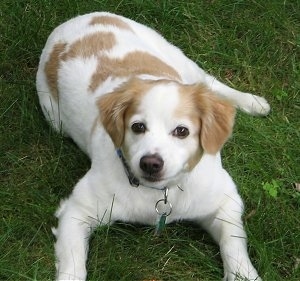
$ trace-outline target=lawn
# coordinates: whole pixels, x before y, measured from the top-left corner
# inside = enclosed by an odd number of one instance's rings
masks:
[[[57,25],[76,15],[99,10],[111,11],[126,16],[155,28],[169,40],[184,50],[186,54],[203,68],[224,82],[241,90],[256,93],[267,98],[272,108],[270,115],[264,118],[250,117],[238,111],[233,135],[223,149],[224,165],[236,182],[246,206],[244,218],[246,230],[249,238],[249,251],[252,260],[265,281],[300,281],[300,190],[295,187],[300,181],[300,1],[250,0],[157,1],[97,0],[76,1],[68,0],[1,0],[0,5],[0,198],[0,280],[53,280],[55,275],[52,227],[56,225],[54,213],[61,199],[70,194],[72,187],[89,168],[89,162],[85,155],[70,141],[53,132],[45,121],[40,110],[35,88],[35,77],[40,53],[49,34]],[[92,238],[88,266],[89,280],[125,281],[160,280],[190,280],[213,281],[222,279],[222,265],[218,248],[207,234],[196,226],[185,223],[179,223],[168,226],[164,234],[158,238],[153,236],[153,228],[146,226],[120,224],[107,228],[97,229]]]

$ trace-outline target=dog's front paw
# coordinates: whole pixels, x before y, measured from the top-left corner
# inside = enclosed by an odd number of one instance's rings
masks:
[[[227,272],[222,280],[225,281],[262,281],[262,280],[258,275],[255,269],[254,272],[249,272],[245,274],[241,274],[240,272],[237,273]]]
[[[56,279],[56,281],[85,281],[86,279],[86,278],[82,276],[83,277],[79,277],[72,274],[59,273],[59,275]]]

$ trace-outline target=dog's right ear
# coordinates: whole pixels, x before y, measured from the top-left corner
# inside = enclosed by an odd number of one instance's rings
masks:
[[[235,110],[233,106],[228,102],[219,98],[204,85],[200,84],[195,86],[194,97],[194,103],[197,107],[200,115],[201,123],[200,142],[204,151],[210,154],[214,154],[218,152],[222,147],[226,141],[231,135],[234,123],[235,114]]]
[[[140,94],[145,90],[144,83],[139,79],[131,79],[131,80],[123,84],[112,92],[107,94],[103,96],[98,99],[97,104],[100,114],[100,120],[105,129],[111,138],[116,148],[118,148],[122,146],[124,140],[125,130],[125,124],[126,112],[132,107],[137,104]]]

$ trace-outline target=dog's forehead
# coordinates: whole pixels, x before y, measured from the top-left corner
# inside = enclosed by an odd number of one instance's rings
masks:
[[[174,83],[163,83],[153,87],[147,91],[140,101],[138,108],[138,112],[146,114],[150,118],[155,118],[160,117],[158,118],[170,117],[177,109],[180,104],[180,95],[178,85]]]

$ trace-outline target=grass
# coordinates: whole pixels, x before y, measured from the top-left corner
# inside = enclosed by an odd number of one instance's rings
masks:
[[[0,203],[0,280],[53,280],[55,272],[54,263],[52,227],[56,222],[53,215],[61,199],[69,194],[73,186],[89,167],[89,161],[70,140],[65,139],[53,132],[45,122],[38,104],[35,88],[35,75],[41,50],[51,30],[60,23],[76,15],[98,10],[105,10],[122,14],[157,29],[169,40],[184,50],[187,55],[208,71],[230,85],[245,91],[249,91],[264,95],[272,104],[272,112],[267,118],[253,118],[238,112],[234,134],[223,150],[224,164],[238,185],[246,206],[245,215],[245,224],[249,239],[249,249],[252,260],[265,281],[300,281],[300,275],[300,192],[294,188],[294,183],[300,182],[300,100],[299,96],[300,82],[299,53],[300,37],[299,1],[248,0],[196,1],[127,1],[89,0],[85,1],[21,0],[2,0],[0,4]],[[222,276],[222,266],[217,247],[206,233],[192,225],[184,223],[170,225],[161,238],[153,238],[151,227],[120,224],[96,231],[92,238],[88,264],[89,280],[200,280],[206,281],[220,280]]]

